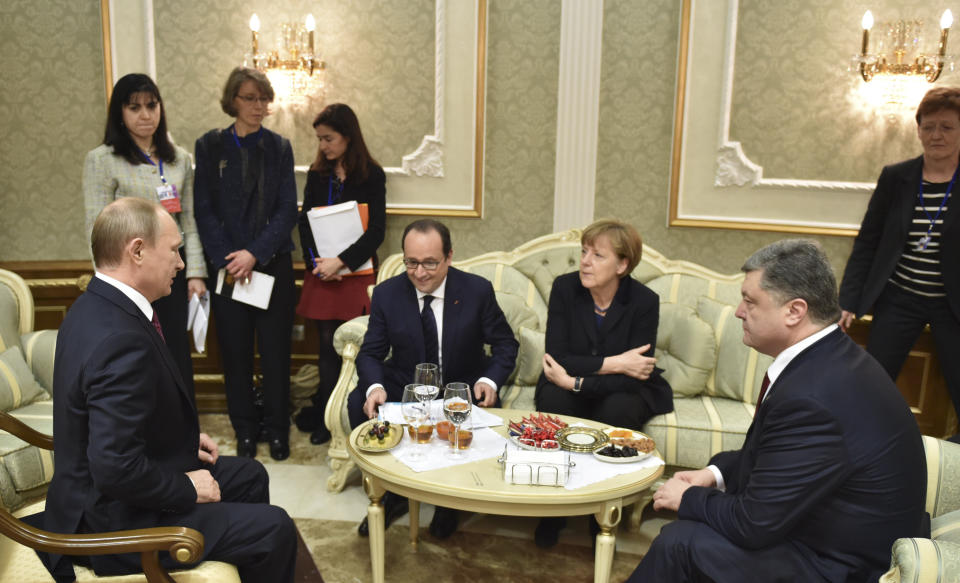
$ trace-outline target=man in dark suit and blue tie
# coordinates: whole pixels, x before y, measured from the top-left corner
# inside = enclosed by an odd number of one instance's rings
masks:
[[[182,242],[176,223],[161,206],[141,199],[121,198],[107,206],[96,219],[91,239],[96,273],[84,294],[74,303],[59,330],[54,367],[54,428],[56,469],[49,488],[43,522],[48,531],[78,533],[183,525],[197,530],[205,536],[202,559],[235,563],[244,582],[293,582],[297,537],[294,523],[283,509],[269,505],[268,477],[262,465],[253,459],[219,456],[216,442],[200,431],[195,404],[164,341],[162,331],[150,303],[170,293],[172,279],[184,266],[178,250]],[[100,576],[140,571],[138,555],[91,556],[92,567]],[[43,558],[58,580],[73,580],[73,565],[68,558],[52,554]],[[166,568],[184,568],[165,555],[160,560]]]
[[[921,436],[911,411],[882,367],[836,326],[840,313],[835,276],[822,250],[811,240],[787,240],[768,245],[749,258],[742,268],[746,275],[736,316],[743,320],[744,344],[776,358],[766,373],[769,381],[741,450],[718,453],[706,469],[679,472],[654,493],[654,508],[676,510],[679,519],[663,528],[629,582],[850,582],[877,581],[889,563],[891,546],[896,538],[929,536],[929,519],[924,511],[926,468]]]
[[[403,386],[412,382],[416,365],[425,362],[439,362],[443,382],[465,382],[472,386],[476,404],[486,407],[499,404],[498,391],[515,366],[518,344],[497,302],[491,283],[483,278],[451,267],[452,247],[449,229],[438,221],[423,218],[405,227],[402,242],[406,272],[378,284],[374,289],[368,328],[357,358],[358,385],[348,397],[348,411],[353,427],[377,415],[377,407],[388,401],[401,401]],[[429,529],[436,538],[445,538],[455,531],[457,524],[455,511],[438,507]],[[387,525],[406,511],[406,500],[389,493],[384,500]],[[367,535],[367,525],[365,517],[359,528],[360,535]],[[491,353],[489,357],[484,352],[484,344],[490,345]]]

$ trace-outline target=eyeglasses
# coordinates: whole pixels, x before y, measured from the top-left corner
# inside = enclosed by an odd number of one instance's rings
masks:
[[[407,269],[408,270],[415,270],[421,266],[428,271],[433,271],[437,269],[441,262],[435,260],[419,261],[413,259],[405,258],[404,257],[403,262]]]
[[[253,104],[254,102],[258,102],[262,105],[268,105],[272,100],[267,97],[259,97],[252,95],[237,95],[237,99],[238,98],[249,104]]]

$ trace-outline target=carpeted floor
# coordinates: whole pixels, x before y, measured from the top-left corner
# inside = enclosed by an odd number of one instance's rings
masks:
[[[594,558],[586,517],[572,518],[568,527],[561,532],[560,544],[549,550],[539,549],[532,541],[537,518],[463,514],[459,531],[445,541],[434,540],[427,530],[434,510],[431,505],[421,504],[420,543],[416,550],[409,544],[409,518],[405,516],[387,530],[385,549],[387,582],[411,581],[469,581],[579,583],[593,580]],[[360,486],[359,474],[355,474],[341,493],[327,493],[326,480],[331,473],[325,462],[326,446],[310,445],[308,435],[291,428],[291,458],[277,463],[270,458],[265,444],[260,445],[258,457],[271,475],[271,501],[285,508],[294,519],[318,573],[311,575],[300,572],[310,570],[303,560],[298,562],[298,583],[353,583],[370,581],[369,539],[357,536],[356,525],[365,514],[368,501]],[[635,567],[662,525],[675,518],[668,513],[655,513],[647,507],[640,531],[630,532],[624,521],[618,532],[611,582],[623,581]],[[231,455],[236,448],[227,415],[201,415],[201,427],[217,441],[223,454]]]

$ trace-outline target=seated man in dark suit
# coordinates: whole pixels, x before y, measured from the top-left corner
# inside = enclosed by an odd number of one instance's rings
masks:
[[[911,411],[883,368],[836,326],[840,313],[835,276],[822,250],[811,240],[785,240],[767,246],[750,257],[742,268],[746,275],[736,316],[743,320],[744,343],[775,358],[765,376],[755,416],[741,450],[718,453],[706,469],[679,472],[654,493],[654,508],[677,510],[679,519],[664,527],[631,577],[632,582],[698,581],[735,582],[876,582],[889,563],[891,546],[896,538],[929,536],[929,521],[924,511],[926,473],[924,451],[918,427]]]
[[[150,302],[170,293],[173,278],[184,266],[177,251],[182,242],[176,223],[161,206],[141,199],[121,198],[107,206],[95,221],[91,238],[96,275],[70,309],[58,333],[53,388],[56,469],[50,485],[43,519],[46,529],[66,534],[167,526],[188,526],[204,535],[203,559],[235,563],[244,582],[293,582],[297,537],[294,523],[283,509],[269,505],[268,477],[262,465],[252,459],[220,456],[213,440],[200,430],[194,401],[167,346]],[[140,571],[139,556],[125,554],[90,557],[96,574],[109,575]],[[68,556],[41,556],[58,580],[73,580],[73,566]],[[184,568],[166,555],[160,561],[167,568]]]
[[[475,402],[482,407],[495,406],[499,403],[497,391],[514,369],[518,344],[497,301],[491,284],[487,279],[452,268],[452,248],[449,230],[441,222],[425,219],[413,222],[405,228],[401,241],[407,272],[380,283],[374,288],[368,329],[356,360],[358,372],[358,385],[348,397],[348,411],[353,427],[377,415],[377,408],[386,401],[400,402],[404,386],[413,382],[415,365],[427,362],[439,363],[443,382],[465,382],[473,387]],[[457,518],[455,511],[437,507],[429,532],[438,538],[446,538],[456,530]],[[407,504],[404,498],[389,493],[384,499],[386,525],[407,511]],[[363,537],[367,534],[367,522],[365,517],[358,530]],[[486,357],[483,344],[491,345],[491,357]]]

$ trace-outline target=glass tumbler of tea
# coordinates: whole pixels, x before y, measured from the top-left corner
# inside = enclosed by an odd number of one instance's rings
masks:
[[[457,382],[447,384],[444,390],[443,407],[445,418],[454,424],[454,448],[447,452],[447,456],[454,459],[462,459],[464,455],[459,446],[460,427],[470,416],[472,406],[469,386],[465,383]]]

